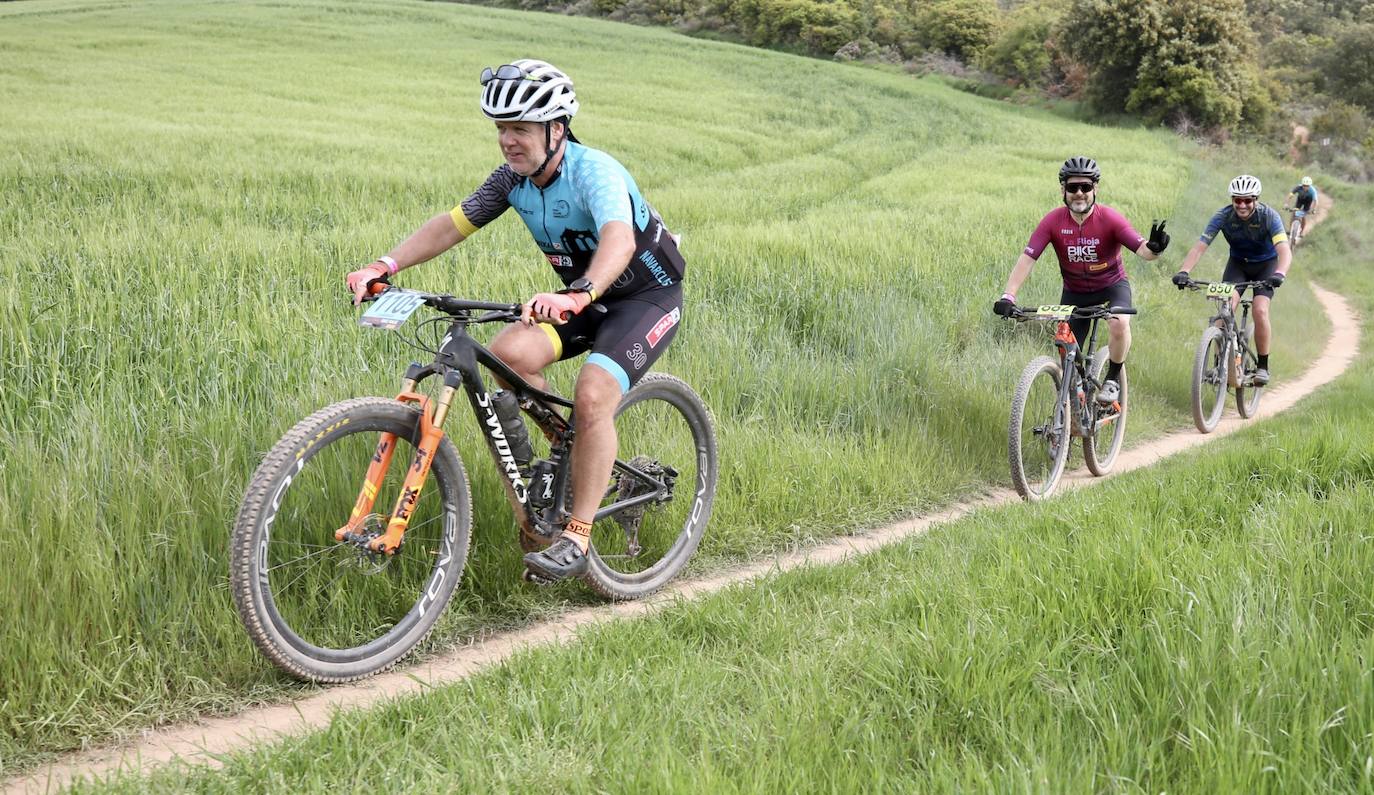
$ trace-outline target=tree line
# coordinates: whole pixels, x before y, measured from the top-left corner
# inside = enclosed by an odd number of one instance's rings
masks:
[[[1374,179],[1374,0],[899,0],[486,0],[487,4],[609,18],[818,57],[900,64],[912,72],[938,72],[979,93],[1037,95],[1078,100],[1096,114],[1126,114],[1215,141],[1238,135],[1261,136],[1287,148],[1295,123],[1309,128],[1310,136],[1294,145],[1300,162],[1317,161],[1354,179]]]

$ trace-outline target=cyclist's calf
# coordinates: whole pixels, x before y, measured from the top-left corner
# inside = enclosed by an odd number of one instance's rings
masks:
[[[1124,362],[1131,345],[1130,316],[1113,316],[1108,319],[1109,341],[1109,353],[1112,360],[1118,362]]]

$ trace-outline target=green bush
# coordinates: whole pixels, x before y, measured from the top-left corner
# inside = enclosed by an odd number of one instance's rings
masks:
[[[994,0],[936,0],[921,8],[918,19],[921,40],[928,47],[967,61],[974,59],[995,40],[1001,21],[1000,13]]]
[[[1077,0],[1055,32],[1060,49],[1073,53],[1090,68],[1089,96],[1098,110],[1133,112],[1152,122],[1195,123],[1210,128],[1231,128],[1244,121],[1260,124],[1273,105],[1259,77],[1251,30],[1246,25],[1244,0]]]
[[[1062,13],[1048,5],[1036,4],[1019,7],[1010,14],[997,39],[982,53],[978,63],[984,70],[1022,86],[1041,87],[1048,83],[1053,60],[1049,45],[1054,27]]]
[[[1374,112],[1374,24],[1365,24],[1351,27],[1338,37],[1323,64],[1326,88],[1331,95],[1347,102],[1360,106],[1369,112]]]

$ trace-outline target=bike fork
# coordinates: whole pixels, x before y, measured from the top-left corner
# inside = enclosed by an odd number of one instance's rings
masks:
[[[377,495],[396,447],[397,435],[382,432],[348,523],[334,532],[336,540],[360,542],[370,551],[392,555],[400,548],[412,513],[417,502],[443,435],[442,426],[449,409],[455,388],[446,384],[442,390],[436,407],[431,404],[427,396],[414,392],[414,381],[407,380],[396,400],[417,405],[420,409],[420,440],[384,533],[374,538],[367,538],[360,533],[367,516],[371,514]]]

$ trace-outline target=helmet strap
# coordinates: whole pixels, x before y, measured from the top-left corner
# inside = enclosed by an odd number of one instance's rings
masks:
[[[560,140],[559,147],[555,148],[552,143],[552,137],[551,128],[552,120],[543,122],[545,134],[545,144],[546,156],[542,164],[534,172],[529,175],[529,179],[535,179],[543,174],[558,149],[561,149],[564,142]],[[565,123],[565,139],[567,128]]]

